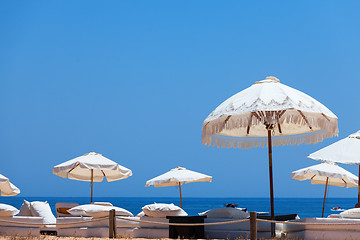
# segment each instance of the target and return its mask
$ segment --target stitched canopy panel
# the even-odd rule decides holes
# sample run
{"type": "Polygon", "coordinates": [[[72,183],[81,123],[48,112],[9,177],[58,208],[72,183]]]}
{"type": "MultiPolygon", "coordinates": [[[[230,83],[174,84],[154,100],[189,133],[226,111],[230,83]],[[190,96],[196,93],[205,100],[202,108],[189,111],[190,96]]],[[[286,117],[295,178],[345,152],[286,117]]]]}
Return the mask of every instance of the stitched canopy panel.
{"type": "Polygon", "coordinates": [[[348,137],[334,143],[309,155],[308,158],[320,161],[327,162],[333,162],[347,164],[360,165],[360,131],[355,133],[348,136],[348,137]]]}
{"type": "Polygon", "coordinates": [[[331,111],[322,104],[313,98],[297,90],[280,83],[278,79],[274,77],[267,77],[265,80],[257,82],[255,84],[231,97],[217,107],[205,120],[203,124],[202,135],[202,142],[207,145],[217,145],[222,147],[249,148],[259,146],[265,146],[267,143],[267,126],[272,126],[273,144],[276,146],[289,144],[312,143],[321,142],[324,138],[331,137],[338,134],[338,119],[331,111]],[[293,137],[299,134],[303,136],[293,137]],[[280,135],[280,139],[275,137],[280,135]]]}
{"type": "Polygon", "coordinates": [[[19,194],[20,192],[20,190],[14,185],[10,182],[8,178],[0,174],[0,186],[1,196],[14,196],[19,194]]]}
{"type": "Polygon", "coordinates": [[[145,186],[147,187],[153,185],[157,187],[178,186],[179,184],[197,182],[212,182],[212,177],[207,175],[189,170],[186,169],[181,167],[176,167],[178,168],[173,169],[166,173],[147,181],[145,186]]]}
{"type": "Polygon", "coordinates": [[[324,163],[320,164],[305,168],[292,172],[291,177],[294,179],[302,181],[310,179],[312,184],[321,184],[325,185],[328,177],[328,185],[343,187],[346,185],[347,188],[353,187],[357,187],[358,181],[358,177],[344,169],[334,164],[324,163]]]}
{"type": "Polygon", "coordinates": [[[91,170],[93,170],[93,182],[102,182],[105,176],[108,182],[124,179],[132,176],[132,171],[129,169],[120,165],[113,161],[101,155],[94,152],[89,153],[58,165],[53,168],[53,174],[61,177],[66,178],[83,181],[91,181],[91,170]]]}

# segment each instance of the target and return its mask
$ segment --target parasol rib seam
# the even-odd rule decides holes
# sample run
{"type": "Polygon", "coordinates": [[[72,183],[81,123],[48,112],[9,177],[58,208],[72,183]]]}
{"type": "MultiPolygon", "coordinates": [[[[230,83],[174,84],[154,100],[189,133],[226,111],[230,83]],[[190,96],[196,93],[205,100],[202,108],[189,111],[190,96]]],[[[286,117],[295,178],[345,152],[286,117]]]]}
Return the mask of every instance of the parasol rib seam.
{"type": "Polygon", "coordinates": [[[302,112],[303,111],[298,110],[298,111],[305,121],[309,127],[311,130],[312,128],[312,127],[309,122],[308,120],[302,112]]]}

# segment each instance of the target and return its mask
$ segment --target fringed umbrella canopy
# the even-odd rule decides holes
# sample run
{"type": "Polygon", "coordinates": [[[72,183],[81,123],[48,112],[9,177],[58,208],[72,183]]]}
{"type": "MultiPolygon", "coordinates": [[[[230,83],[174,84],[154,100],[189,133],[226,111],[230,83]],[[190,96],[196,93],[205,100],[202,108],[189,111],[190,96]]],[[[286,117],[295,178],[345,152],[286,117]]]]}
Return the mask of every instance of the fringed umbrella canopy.
{"type": "Polygon", "coordinates": [[[345,138],[336,142],[309,155],[308,158],[324,162],[332,162],[339,163],[356,165],[360,165],[360,131],[352,134],[345,138]]]}
{"type": "Polygon", "coordinates": [[[328,178],[328,185],[336,186],[341,187],[345,187],[349,188],[358,186],[358,179],[355,175],[348,171],[342,168],[335,164],[325,163],[321,163],[323,164],[319,164],[292,172],[291,176],[292,178],[300,181],[307,180],[311,180],[311,184],[325,184],[328,178]]]}
{"type": "MultiPolygon", "coordinates": [[[[346,164],[359,165],[359,177],[360,175],[360,131],[355,133],[348,136],[348,137],[338,141],[309,155],[308,158],[324,162],[335,163],[341,163],[346,164]]],[[[358,205],[360,202],[360,186],[358,186],[358,205]]]]}
{"type": "Polygon", "coordinates": [[[204,174],[189,170],[185,168],[181,167],[176,167],[178,168],[172,169],[166,173],[154,178],[147,181],[145,187],[148,187],[152,185],[155,187],[179,186],[181,209],[182,207],[181,185],[184,184],[196,182],[212,182],[212,177],[204,174]]]}
{"type": "MultiPolygon", "coordinates": [[[[249,148],[268,145],[269,157],[270,196],[271,208],[271,217],[274,218],[273,182],[272,171],[272,145],[278,146],[281,145],[307,143],[316,143],[322,141],[324,138],[331,137],[338,134],[337,117],[327,108],[322,104],[313,98],[299,91],[282,84],[276,77],[268,77],[264,80],[256,82],[255,84],[229,98],[214,110],[204,121],[202,131],[202,142],[206,145],[217,145],[217,147],[249,148]]],[[[276,231],[272,228],[272,236],[276,231]]]]}
{"type": "Polygon", "coordinates": [[[341,187],[345,187],[349,188],[358,186],[358,177],[333,163],[324,163],[320,164],[305,168],[292,172],[291,176],[292,178],[300,181],[307,180],[311,180],[311,184],[320,184],[325,185],[325,190],[323,203],[322,214],[322,218],[324,215],[325,200],[326,198],[327,186],[330,185],[341,187]]]}
{"type": "Polygon", "coordinates": [[[10,182],[8,178],[0,174],[0,186],[1,196],[14,196],[19,194],[20,192],[20,190],[14,185],[10,182]]]}
{"type": "Polygon", "coordinates": [[[267,142],[268,130],[263,126],[270,125],[274,126],[272,130],[273,139],[271,144],[276,146],[289,144],[291,145],[303,143],[316,143],[322,141],[324,138],[331,137],[338,134],[337,117],[327,108],[322,104],[313,98],[297,90],[280,83],[278,79],[274,77],[267,77],[266,80],[255,82],[255,84],[231,97],[217,107],[205,120],[203,124],[202,138],[202,142],[208,146],[216,144],[219,147],[249,148],[261,146],[266,146],[267,142]]]}
{"type": "Polygon", "coordinates": [[[102,182],[106,178],[108,182],[124,179],[132,176],[132,171],[129,169],[120,165],[113,161],[105,157],[100,154],[93,152],[84,155],[68,161],[58,165],[53,168],[53,174],[54,174],[63,178],[66,178],[83,181],[87,181],[91,182],[91,203],[93,196],[93,182],[102,182]]]}

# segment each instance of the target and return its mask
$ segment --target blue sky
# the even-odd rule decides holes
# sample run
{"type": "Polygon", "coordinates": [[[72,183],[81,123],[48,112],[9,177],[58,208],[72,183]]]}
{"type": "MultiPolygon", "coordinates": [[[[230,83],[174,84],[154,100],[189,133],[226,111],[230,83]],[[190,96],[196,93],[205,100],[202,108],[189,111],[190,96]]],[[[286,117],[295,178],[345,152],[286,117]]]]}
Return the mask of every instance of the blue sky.
{"type": "MultiPolygon", "coordinates": [[[[95,183],[94,196],[159,196],[178,197],[178,188],[144,188],[146,181],[178,165],[213,176],[214,183],[197,183],[184,185],[183,197],[269,197],[267,148],[257,148],[245,150],[208,147],[201,144],[201,124],[208,114],[227,98],[269,75],[277,76],[281,82],[304,92],[323,103],[339,117],[339,136],[315,145],[283,146],[273,148],[275,197],[323,197],[324,186],[311,185],[309,181],[301,182],[290,179],[291,171],[319,163],[305,158],[311,153],[359,130],[359,101],[360,31],[359,2],[355,1],[122,1],[1,1],[0,6],[0,120],[1,172],[22,190],[21,196],[90,196],[90,183],[59,178],[51,173],[53,166],[93,150],[133,170],[133,176],[125,180],[109,183],[95,183]]],[[[330,187],[328,197],[357,197],[357,189],[330,187]]],[[[357,166],[341,166],[357,174],[357,166]]]]}

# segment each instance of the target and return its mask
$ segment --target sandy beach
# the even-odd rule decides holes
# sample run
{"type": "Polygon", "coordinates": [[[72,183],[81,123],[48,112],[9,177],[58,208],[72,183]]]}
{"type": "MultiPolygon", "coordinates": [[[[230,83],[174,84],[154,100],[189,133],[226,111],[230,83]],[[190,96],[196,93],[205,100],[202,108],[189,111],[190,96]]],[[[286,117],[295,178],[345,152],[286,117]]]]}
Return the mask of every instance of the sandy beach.
{"type": "MultiPolygon", "coordinates": [[[[47,236],[43,235],[39,237],[34,237],[26,236],[28,237],[14,236],[2,236],[1,235],[0,240],[43,240],[47,239],[54,240],[102,240],[111,239],[109,238],[91,238],[71,237],[65,237],[47,236]]],[[[118,240],[134,239],[139,240],[150,240],[147,238],[115,238],[118,240]]],[[[159,238],[157,239],[168,240],[172,240],[169,238],[159,238]]],[[[238,238],[238,240],[245,239],[249,239],[247,238],[238,238]]],[[[266,240],[267,239],[261,238],[262,240],[266,240]]],[[[285,240],[288,238],[282,238],[285,240]]]]}
{"type": "MultiPolygon", "coordinates": [[[[100,240],[111,239],[109,238],[90,238],[72,237],[63,237],[49,236],[31,237],[26,237],[8,236],[2,236],[1,235],[0,240],[28,240],[26,239],[33,240],[43,240],[47,239],[54,240],[100,240]]],[[[122,240],[130,239],[143,240],[150,240],[146,238],[117,238],[115,239],[122,240]]],[[[172,240],[169,238],[160,238],[163,240],[172,240]]],[[[238,240],[243,239],[244,239],[244,238],[239,238],[238,240]]],[[[265,239],[261,238],[264,240],[267,240],[265,239]]],[[[247,239],[249,238],[245,238],[246,240],[247,239]]],[[[286,240],[286,238],[283,239],[286,240]]]]}
{"type": "MultiPolygon", "coordinates": [[[[73,237],[63,237],[49,236],[43,235],[39,237],[23,236],[2,236],[1,235],[0,240],[27,240],[25,239],[34,240],[43,240],[47,239],[54,240],[100,240],[111,239],[109,238],[91,238],[73,237]]],[[[123,239],[134,239],[132,238],[115,238],[120,240],[123,239]]],[[[138,240],[147,240],[144,238],[135,238],[138,240]]],[[[168,238],[161,238],[165,240],[171,240],[168,238]]]]}
{"type": "MultiPolygon", "coordinates": [[[[65,237],[47,236],[43,235],[39,237],[34,237],[28,236],[24,237],[18,236],[2,236],[1,235],[0,240],[42,240],[48,239],[53,240],[100,240],[111,239],[109,238],[91,238],[73,237],[65,237]]],[[[122,240],[128,239],[145,240],[150,240],[146,238],[117,238],[115,239],[122,240]]],[[[160,238],[163,240],[170,240],[170,238],[160,238]]]]}

